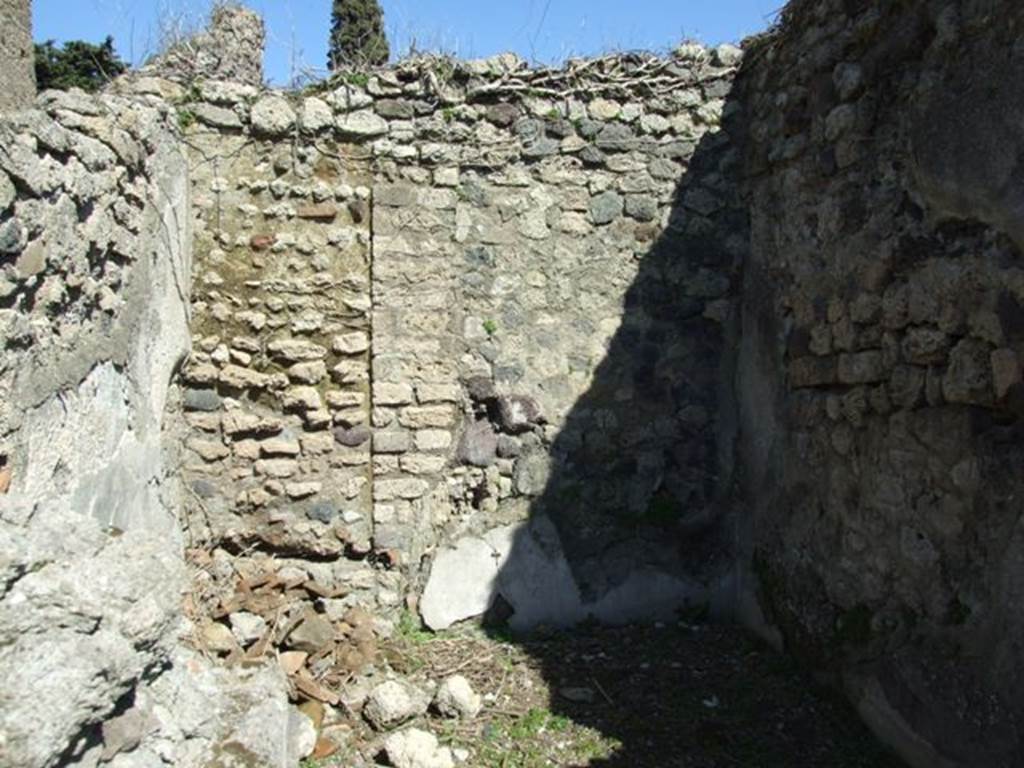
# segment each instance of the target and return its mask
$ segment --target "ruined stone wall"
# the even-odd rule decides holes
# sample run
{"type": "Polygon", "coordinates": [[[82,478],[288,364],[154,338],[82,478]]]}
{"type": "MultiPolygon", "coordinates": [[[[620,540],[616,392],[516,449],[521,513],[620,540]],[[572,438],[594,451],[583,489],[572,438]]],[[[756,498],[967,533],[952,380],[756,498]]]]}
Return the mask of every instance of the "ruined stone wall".
{"type": "Polygon", "coordinates": [[[323,606],[335,619],[354,604],[391,614],[422,592],[431,572],[441,574],[425,616],[434,627],[484,612],[496,597],[496,572],[514,568],[524,522],[558,532],[547,540],[546,563],[567,578],[503,597],[519,609],[519,621],[571,623],[593,611],[613,620],[705,599],[708,585],[730,567],[731,533],[719,492],[732,467],[722,360],[731,321],[735,267],[746,240],[732,173],[737,157],[720,125],[739,51],[686,46],[673,58],[617,57],[582,63],[577,71],[527,70],[514,56],[469,63],[417,62],[306,94],[265,93],[211,80],[175,92],[165,83],[143,79],[124,86],[170,96],[185,129],[191,160],[197,225],[192,357],[183,372],[191,541],[253,553],[305,573],[331,594],[323,606]],[[460,596],[449,581],[454,576],[474,594],[460,596]],[[642,571],[612,602],[601,600],[642,571]]]}
{"type": "Polygon", "coordinates": [[[0,5],[0,113],[30,107],[35,97],[36,89],[32,32],[31,0],[1,0],[0,5]]]}
{"type": "Polygon", "coordinates": [[[4,766],[19,768],[60,765],[209,765],[224,750],[259,765],[294,766],[293,735],[303,730],[287,702],[283,675],[275,664],[246,671],[219,669],[184,644],[191,633],[182,613],[189,582],[181,551],[179,453],[173,428],[180,405],[170,381],[188,353],[192,234],[187,162],[166,103],[105,96],[96,98],[77,91],[43,93],[36,107],[0,121],[0,499],[0,752],[4,766]]]}
{"type": "Polygon", "coordinates": [[[1022,316],[1020,138],[1022,53],[1019,41],[1024,15],[1016,3],[979,2],[797,2],[790,5],[780,30],[749,47],[741,96],[748,114],[747,168],[752,250],[744,281],[743,345],[737,381],[741,406],[741,461],[752,518],[752,563],[761,580],[764,604],[794,650],[818,666],[837,672],[866,719],[916,765],[1020,766],[1024,707],[1021,536],[1021,404],[1022,316]]]}
{"type": "Polygon", "coordinates": [[[91,748],[92,726],[114,711],[143,675],[166,660],[174,642],[185,581],[175,510],[178,499],[162,449],[164,413],[171,374],[188,351],[186,296],[190,274],[186,162],[166,124],[166,110],[143,109],[124,101],[50,92],[42,97],[39,109],[22,111],[0,123],[0,319],[3,352],[0,362],[0,547],[2,636],[0,655],[0,715],[5,765],[48,765],[91,748]]]}

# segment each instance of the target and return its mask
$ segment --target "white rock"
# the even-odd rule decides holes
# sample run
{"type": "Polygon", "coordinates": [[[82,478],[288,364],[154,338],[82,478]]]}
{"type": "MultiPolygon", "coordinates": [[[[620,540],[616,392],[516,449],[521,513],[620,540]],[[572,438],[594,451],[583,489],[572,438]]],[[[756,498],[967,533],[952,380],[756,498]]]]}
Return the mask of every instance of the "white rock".
{"type": "Polygon", "coordinates": [[[336,111],[343,112],[347,112],[361,109],[372,104],[374,100],[364,91],[355,87],[346,85],[337,89],[327,96],[327,100],[336,111]]]}
{"type": "Polygon", "coordinates": [[[357,139],[370,138],[385,135],[388,131],[388,122],[370,110],[360,110],[354,112],[342,114],[337,117],[336,128],[343,137],[357,139]]]}
{"type": "Polygon", "coordinates": [[[736,66],[742,61],[743,55],[743,50],[734,45],[728,44],[722,44],[714,49],[713,56],[713,61],[717,66],[730,67],[736,66]]]}
{"type": "Polygon", "coordinates": [[[312,754],[317,742],[318,734],[315,724],[308,716],[296,708],[291,706],[289,713],[289,736],[288,753],[290,758],[297,758],[301,760],[312,754]]]}
{"type": "Polygon", "coordinates": [[[468,680],[463,675],[453,675],[442,682],[438,689],[434,702],[435,706],[440,713],[446,717],[472,719],[480,712],[482,705],[482,699],[472,688],[468,680]]]}
{"type": "Polygon", "coordinates": [[[296,114],[289,102],[281,96],[269,95],[260,99],[252,108],[251,117],[253,131],[258,134],[269,136],[280,136],[285,134],[295,126],[296,114]]]}
{"type": "Polygon", "coordinates": [[[252,98],[257,94],[257,89],[252,85],[216,80],[202,81],[199,87],[202,99],[209,102],[222,105],[234,105],[252,98]]]}
{"type": "Polygon", "coordinates": [[[390,763],[395,768],[453,768],[454,760],[451,751],[446,747],[440,747],[437,738],[428,732],[417,729],[409,729],[391,735],[384,741],[384,748],[390,763]]]}
{"type": "Polygon", "coordinates": [[[591,118],[595,120],[611,120],[617,117],[623,109],[619,103],[602,98],[598,98],[590,102],[588,106],[588,112],[591,118]]]}
{"type": "Polygon", "coordinates": [[[307,131],[316,132],[331,127],[334,122],[333,110],[322,100],[315,97],[309,97],[303,100],[300,122],[303,129],[307,131]]]}
{"type": "Polygon", "coordinates": [[[267,623],[262,617],[245,611],[231,614],[229,620],[234,638],[244,647],[261,638],[267,629],[267,623]]]}
{"type": "Polygon", "coordinates": [[[374,728],[381,730],[393,727],[426,712],[430,701],[427,695],[406,681],[391,680],[379,685],[372,690],[363,709],[363,715],[374,728]]]}

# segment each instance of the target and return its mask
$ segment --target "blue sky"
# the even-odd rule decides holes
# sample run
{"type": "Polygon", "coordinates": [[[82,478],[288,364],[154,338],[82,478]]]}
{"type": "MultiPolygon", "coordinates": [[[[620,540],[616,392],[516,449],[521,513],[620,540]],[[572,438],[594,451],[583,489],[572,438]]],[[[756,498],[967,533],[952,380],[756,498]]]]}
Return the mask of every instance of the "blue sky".
{"type": "MultiPolygon", "coordinates": [[[[405,52],[414,44],[420,49],[440,49],[469,59],[511,50],[530,60],[552,63],[574,55],[589,55],[619,49],[665,49],[687,36],[711,43],[734,41],[768,27],[785,0],[502,0],[381,0],[393,53],[405,52]]],[[[205,15],[210,0],[33,0],[35,39],[81,39],[99,41],[111,33],[122,57],[137,63],[155,50],[161,37],[161,19],[194,24],[205,15]]],[[[330,0],[249,0],[245,3],[264,14],[268,25],[267,76],[276,84],[288,84],[293,72],[324,69],[330,0]]]]}

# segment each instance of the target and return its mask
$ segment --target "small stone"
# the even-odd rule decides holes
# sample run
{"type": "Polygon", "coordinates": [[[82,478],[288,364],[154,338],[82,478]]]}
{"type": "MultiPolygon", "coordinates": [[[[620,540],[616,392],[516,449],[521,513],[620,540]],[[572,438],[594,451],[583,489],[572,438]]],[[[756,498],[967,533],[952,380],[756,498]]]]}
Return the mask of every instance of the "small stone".
{"type": "Polygon", "coordinates": [[[309,716],[298,708],[293,707],[289,709],[288,724],[288,753],[291,759],[302,761],[313,752],[317,744],[318,734],[317,726],[309,716]]]}
{"type": "Polygon", "coordinates": [[[319,614],[308,610],[300,622],[285,639],[289,648],[310,653],[315,653],[335,640],[335,631],[331,622],[319,614]]]}
{"type": "Polygon", "coordinates": [[[460,393],[459,387],[454,384],[424,384],[416,385],[416,392],[419,402],[423,404],[436,403],[453,403],[458,402],[460,393]]]}
{"type": "Polygon", "coordinates": [[[453,675],[442,682],[435,696],[434,704],[440,714],[446,717],[472,719],[478,715],[482,707],[482,700],[480,695],[474,692],[468,680],[463,675],[453,675]]]}
{"type": "Polygon", "coordinates": [[[192,439],[187,442],[187,447],[201,457],[204,461],[211,462],[220,460],[230,455],[230,449],[221,442],[208,440],[192,439]]]}
{"type": "Polygon", "coordinates": [[[209,126],[220,129],[242,129],[242,123],[237,113],[232,109],[205,103],[200,103],[188,108],[198,121],[209,126]]]}
{"type": "Polygon", "coordinates": [[[265,440],[260,443],[260,451],[263,456],[297,456],[301,450],[297,441],[281,438],[265,440]]]}
{"type": "Polygon", "coordinates": [[[427,711],[430,701],[428,696],[408,682],[392,680],[380,684],[371,691],[363,708],[363,717],[377,730],[392,728],[408,720],[421,715],[427,711]]]}
{"type": "Polygon", "coordinates": [[[435,451],[448,449],[451,445],[452,441],[452,437],[451,433],[445,430],[421,430],[415,433],[415,444],[418,451],[435,451]]]}
{"type": "Polygon", "coordinates": [[[185,389],[183,397],[183,405],[185,410],[192,411],[213,412],[221,409],[223,402],[222,398],[212,389],[185,389]]]}
{"type": "Polygon", "coordinates": [[[411,435],[407,432],[377,432],[373,437],[373,448],[375,452],[382,454],[394,454],[408,452],[411,448],[411,435]]]}
{"type": "Polygon", "coordinates": [[[304,131],[317,132],[333,126],[334,122],[334,114],[330,107],[321,99],[314,97],[307,97],[303,102],[301,111],[300,124],[304,131]]]}
{"type": "Polygon", "coordinates": [[[387,121],[370,110],[360,110],[339,115],[336,121],[336,128],[338,133],[342,138],[357,139],[365,139],[385,135],[389,129],[387,121]]]}
{"type": "Polygon", "coordinates": [[[558,154],[560,150],[560,143],[556,140],[545,137],[541,137],[533,141],[526,143],[521,150],[522,155],[525,159],[534,160],[558,154]]]}
{"type": "Polygon", "coordinates": [[[492,400],[497,396],[495,386],[493,380],[484,376],[475,376],[467,379],[462,383],[470,398],[476,402],[485,403],[492,400]]]}
{"type": "Polygon", "coordinates": [[[528,431],[535,425],[541,422],[541,416],[540,407],[534,399],[524,396],[513,395],[499,397],[498,406],[499,423],[502,429],[513,434],[517,434],[528,431]]]}
{"type": "Polygon", "coordinates": [[[490,122],[501,127],[507,127],[513,124],[519,117],[520,113],[518,107],[512,104],[506,103],[490,105],[485,112],[485,118],[490,122]]]}
{"type": "Polygon", "coordinates": [[[254,469],[257,475],[280,479],[288,478],[293,476],[299,471],[298,462],[291,459],[262,459],[255,462],[254,469]]]}
{"type": "Polygon", "coordinates": [[[236,649],[237,643],[234,636],[229,628],[222,624],[213,622],[206,625],[202,631],[202,641],[209,650],[223,654],[229,653],[236,649]]]}
{"type": "Polygon", "coordinates": [[[637,148],[638,142],[636,135],[629,126],[621,123],[613,123],[605,126],[594,140],[598,149],[606,151],[617,152],[632,150],[637,148]]]}
{"type": "Polygon", "coordinates": [[[384,747],[389,763],[395,768],[453,768],[455,762],[449,747],[441,747],[436,737],[425,731],[413,728],[392,734],[385,738],[384,747]]]}
{"type": "Polygon", "coordinates": [[[312,342],[301,340],[282,340],[271,342],[268,346],[267,350],[270,357],[275,360],[291,363],[320,360],[324,359],[327,354],[327,349],[320,345],[312,342]]]}
{"type": "Polygon", "coordinates": [[[337,510],[334,505],[329,502],[321,501],[313,504],[306,509],[306,515],[311,519],[326,524],[331,524],[337,516],[337,510]]]}
{"type": "Polygon", "coordinates": [[[621,105],[616,102],[601,98],[597,98],[590,102],[588,106],[588,113],[591,119],[601,121],[612,120],[619,116],[622,109],[621,105]]]}
{"type": "Polygon", "coordinates": [[[490,423],[486,421],[478,421],[469,425],[464,431],[460,439],[457,454],[457,458],[461,463],[479,467],[487,467],[493,464],[496,458],[498,439],[490,423]]]}
{"type": "Polygon", "coordinates": [[[859,93],[863,86],[863,69],[858,63],[841,62],[833,69],[833,82],[840,99],[844,101],[851,99],[859,93]]]}
{"type": "Polygon", "coordinates": [[[949,365],[942,381],[942,394],[948,402],[983,405],[989,405],[993,396],[993,371],[991,363],[991,355],[986,344],[972,339],[962,339],[952,350],[949,357],[949,365]]]}
{"type": "Polygon", "coordinates": [[[329,202],[309,205],[300,206],[296,210],[296,217],[300,219],[322,222],[331,222],[337,217],[338,211],[337,207],[329,202]]]}
{"type": "Polygon", "coordinates": [[[219,382],[233,389],[245,389],[252,388],[257,389],[264,388],[268,382],[268,376],[250,369],[235,365],[229,365],[222,369],[218,377],[219,382]]]}
{"type": "Polygon", "coordinates": [[[232,633],[240,645],[245,647],[258,640],[263,636],[268,627],[266,621],[260,616],[243,611],[230,614],[229,619],[232,633]]]}
{"type": "Polygon", "coordinates": [[[285,492],[288,497],[292,499],[301,499],[316,495],[322,490],[322,484],[318,482],[299,482],[295,483],[285,483],[285,492]]]}
{"type": "Polygon", "coordinates": [[[339,427],[334,430],[334,439],[340,444],[347,447],[358,447],[364,444],[371,439],[372,434],[369,428],[363,425],[358,425],[350,428],[345,428],[339,427]]]}
{"type": "Polygon", "coordinates": [[[280,96],[270,95],[262,98],[253,105],[251,112],[251,122],[253,131],[259,135],[275,137],[287,134],[296,125],[296,114],[288,101],[280,96]]]}
{"type": "Polygon", "coordinates": [[[15,263],[15,270],[20,278],[25,279],[42,273],[46,267],[46,247],[43,242],[39,240],[34,240],[21,252],[15,263]]]}
{"type": "Polygon", "coordinates": [[[369,340],[368,335],[364,332],[359,331],[341,335],[335,336],[332,341],[332,349],[336,354],[347,355],[354,355],[366,352],[369,348],[369,340]]]}
{"type": "Polygon", "coordinates": [[[282,397],[282,404],[285,410],[292,411],[318,411],[323,408],[319,393],[314,387],[306,386],[297,386],[286,390],[282,397]]]}
{"type": "Polygon", "coordinates": [[[727,67],[733,67],[738,66],[741,62],[743,57],[743,53],[742,49],[734,45],[728,44],[721,44],[715,48],[712,54],[712,61],[716,66],[727,67]]]}
{"type": "Polygon", "coordinates": [[[650,196],[644,195],[628,195],[625,199],[625,213],[632,218],[642,222],[648,222],[656,219],[658,211],[658,204],[656,199],[650,196]]]}
{"type": "Polygon", "coordinates": [[[517,438],[506,435],[501,435],[498,437],[497,450],[497,456],[500,458],[515,458],[519,456],[522,450],[521,443],[517,438]]]}
{"type": "Polygon", "coordinates": [[[374,406],[394,406],[411,404],[413,401],[413,390],[411,385],[407,384],[397,384],[380,382],[373,385],[373,393],[372,397],[374,406]]]}
{"type": "Polygon", "coordinates": [[[374,108],[378,114],[389,119],[408,120],[415,117],[415,108],[413,104],[407,100],[391,99],[381,99],[375,103],[374,108]]]}
{"type": "Polygon", "coordinates": [[[525,496],[537,496],[543,492],[547,484],[550,474],[550,459],[542,453],[532,453],[521,457],[516,460],[513,475],[516,491],[525,496]]]}
{"type": "Polygon", "coordinates": [[[291,380],[306,384],[317,384],[327,376],[327,369],[326,364],[322,361],[316,361],[312,362],[300,363],[291,366],[286,373],[291,380]]]}
{"type": "Polygon", "coordinates": [[[594,224],[599,225],[611,223],[623,213],[624,207],[623,198],[617,193],[613,191],[608,191],[591,198],[589,206],[590,217],[594,224]]]}
{"type": "Polygon", "coordinates": [[[224,414],[222,423],[225,433],[232,436],[252,434],[257,435],[275,434],[281,431],[283,427],[279,419],[269,417],[265,417],[239,410],[234,410],[224,414]]]}
{"type": "Polygon", "coordinates": [[[252,236],[250,239],[250,247],[255,251],[262,251],[270,248],[276,243],[276,236],[265,234],[258,234],[252,236]]]}

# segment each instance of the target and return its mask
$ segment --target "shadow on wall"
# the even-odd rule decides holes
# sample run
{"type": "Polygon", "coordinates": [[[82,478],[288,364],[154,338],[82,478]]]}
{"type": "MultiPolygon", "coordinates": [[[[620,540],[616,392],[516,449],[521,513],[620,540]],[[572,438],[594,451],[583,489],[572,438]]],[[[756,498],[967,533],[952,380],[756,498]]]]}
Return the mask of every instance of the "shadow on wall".
{"type": "MultiPolygon", "coordinates": [[[[805,764],[879,768],[895,764],[837,698],[811,693],[809,680],[786,658],[722,623],[734,621],[756,627],[761,619],[744,575],[751,553],[750,523],[737,500],[735,370],[739,347],[741,273],[750,243],[749,215],[742,194],[744,115],[736,87],[725,101],[721,131],[705,134],[696,146],[673,196],[667,226],[651,243],[624,298],[622,321],[585,393],[576,401],[551,445],[524,439],[514,478],[519,490],[536,490],[528,522],[491,531],[483,537],[498,564],[484,625],[509,629],[535,661],[553,693],[550,710],[600,734],[604,746],[617,745],[609,757],[578,758],[591,767],[790,765],[797,754],[805,764]],[[545,629],[573,627],[572,633],[551,635],[545,629]],[[694,623],[704,616],[719,620],[719,626],[694,623]],[[594,624],[635,626],[597,629],[594,624]]],[[[466,382],[481,419],[532,429],[529,399],[496,396],[489,382],[466,382]]],[[[451,586],[470,582],[462,572],[445,580],[451,586]]]]}
{"type": "MultiPolygon", "coordinates": [[[[747,238],[747,221],[738,199],[739,154],[724,131],[704,134],[675,192],[669,223],[640,261],[638,275],[624,296],[622,321],[592,379],[591,386],[573,406],[552,445],[527,448],[517,462],[517,484],[540,491],[531,506],[530,524],[491,532],[491,545],[508,556],[501,565],[491,619],[519,630],[543,625],[566,626],[590,619],[606,623],[675,618],[678,609],[699,612],[711,606],[728,614],[719,594],[730,579],[736,558],[736,519],[730,507],[734,421],[731,389],[735,305],[731,299],[747,238]]],[[[476,399],[481,411],[498,407],[485,397],[476,399]]]]}
{"type": "MultiPolygon", "coordinates": [[[[743,116],[731,98],[726,103],[722,131],[702,136],[674,193],[668,225],[652,242],[624,299],[622,321],[585,394],[573,406],[553,443],[518,457],[516,481],[538,489],[528,523],[491,532],[484,539],[501,556],[487,625],[506,625],[514,631],[570,626],[592,621],[607,624],[674,622],[710,612],[725,619],[734,615],[735,574],[740,555],[740,523],[732,498],[735,425],[732,382],[738,311],[735,295],[749,238],[747,216],[739,197],[740,152],[729,137],[743,116]]],[[[561,712],[624,745],[614,758],[599,765],[635,766],[658,754],[660,743],[630,744],[637,731],[620,729],[621,720],[569,704],[561,712]]],[[[553,689],[569,684],[564,656],[547,653],[527,640],[524,646],[536,657],[553,689]]],[[[499,405],[484,395],[476,398],[481,414],[499,405]]],[[[654,712],[633,711],[634,720],[657,716],[654,712]]]]}

